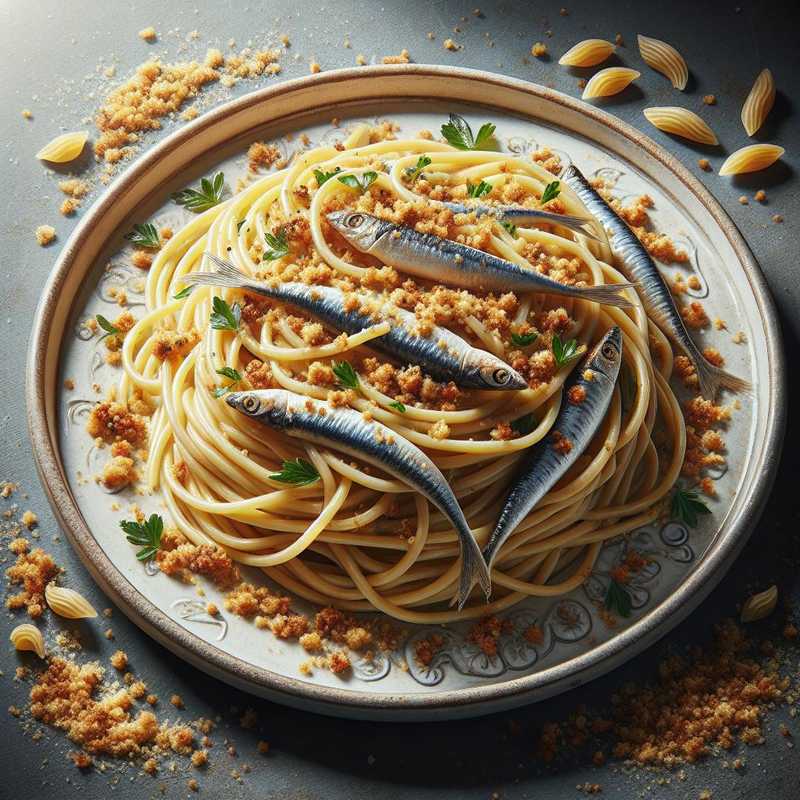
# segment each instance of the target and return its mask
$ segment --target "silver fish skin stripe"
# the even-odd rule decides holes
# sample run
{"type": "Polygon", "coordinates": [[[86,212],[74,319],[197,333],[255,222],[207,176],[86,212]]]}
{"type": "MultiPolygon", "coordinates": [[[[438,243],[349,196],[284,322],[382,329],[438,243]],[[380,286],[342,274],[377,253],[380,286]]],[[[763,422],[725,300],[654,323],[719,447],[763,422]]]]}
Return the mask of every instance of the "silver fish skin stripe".
{"type": "Polygon", "coordinates": [[[628,226],[599,194],[575,166],[571,165],[564,172],[562,180],[573,189],[588,210],[607,231],[612,251],[626,277],[636,285],[647,313],[664,333],[693,363],[697,371],[702,393],[708,400],[713,400],[720,385],[736,391],[747,390],[749,383],[714,366],[707,361],[689,334],[682,319],[666,282],[651,256],[628,226]]]}
{"type": "MultiPolygon", "coordinates": [[[[372,293],[360,291],[359,296],[368,304],[375,304],[379,321],[388,321],[392,324],[388,333],[369,342],[369,346],[393,356],[404,364],[418,365],[435,379],[446,382],[451,380],[460,387],[487,390],[518,390],[528,388],[528,384],[521,375],[493,354],[475,347],[450,330],[436,326],[427,337],[413,332],[418,322],[413,313],[397,307],[372,293]]],[[[376,319],[360,313],[359,309],[346,310],[346,297],[342,291],[334,287],[309,285],[296,282],[288,282],[273,286],[250,278],[229,262],[210,253],[205,253],[219,267],[215,273],[200,272],[189,274],[182,279],[184,283],[212,285],[244,289],[307,311],[330,327],[351,334],[355,334],[374,324],[376,319]]]]}
{"type": "Polygon", "coordinates": [[[508,222],[515,225],[524,226],[542,222],[559,225],[594,240],[598,238],[587,226],[591,225],[591,221],[580,217],[517,206],[470,205],[456,202],[445,201],[441,204],[457,213],[469,214],[473,212],[480,216],[492,216],[499,222],[508,222]]]}
{"type": "Polygon", "coordinates": [[[437,282],[444,282],[479,291],[490,290],[526,292],[530,291],[590,300],[603,304],[624,307],[633,305],[620,294],[629,284],[602,285],[583,287],[565,285],[544,276],[535,271],[469,246],[428,233],[422,234],[412,228],[384,221],[366,213],[339,211],[327,214],[328,221],[354,247],[406,272],[437,282]]]}
{"type": "Polygon", "coordinates": [[[376,420],[366,421],[360,412],[347,407],[335,407],[327,403],[281,389],[229,393],[225,399],[230,406],[260,423],[295,437],[338,450],[381,468],[427,498],[452,524],[458,536],[462,559],[457,599],[460,608],[464,606],[475,580],[479,582],[488,598],[490,591],[488,568],[461,508],[447,481],[432,460],[413,444],[376,420]]]}
{"type": "Polygon", "coordinates": [[[530,448],[521,461],[513,485],[501,511],[497,524],[484,550],[484,557],[490,569],[499,549],[540,501],[576,461],[593,439],[609,408],[622,359],[622,338],[620,328],[614,327],[608,331],[583,360],[563,387],[561,407],[551,429],[571,442],[572,448],[566,453],[556,451],[552,433],[530,448]],[[581,403],[572,403],[568,398],[569,389],[580,386],[585,392],[585,397],[581,403]],[[586,378],[587,370],[591,371],[591,381],[586,378]]]}

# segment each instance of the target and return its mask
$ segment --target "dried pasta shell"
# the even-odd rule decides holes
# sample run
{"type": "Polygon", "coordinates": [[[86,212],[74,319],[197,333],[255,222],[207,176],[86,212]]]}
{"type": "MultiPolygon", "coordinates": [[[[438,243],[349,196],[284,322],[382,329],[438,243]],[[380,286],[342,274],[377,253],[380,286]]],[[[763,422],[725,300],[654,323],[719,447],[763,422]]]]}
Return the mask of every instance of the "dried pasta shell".
{"type": "Polygon", "coordinates": [[[641,73],[633,69],[622,67],[609,67],[598,72],[589,80],[582,94],[582,100],[613,95],[618,93],[625,89],[631,82],[639,77],[641,73]]]}
{"type": "Polygon", "coordinates": [[[35,156],[39,159],[55,163],[63,163],[71,161],[78,157],[82,151],[88,138],[88,131],[81,131],[62,134],[54,139],[39,151],[35,156]]]}
{"type": "Polygon", "coordinates": [[[44,659],[45,654],[44,640],[41,631],[34,625],[29,623],[25,623],[17,626],[12,630],[9,637],[16,650],[21,651],[31,651],[36,653],[39,658],[44,659]]]}
{"type": "Polygon", "coordinates": [[[772,585],[767,590],[749,597],[744,604],[742,608],[740,618],[743,623],[751,622],[759,620],[769,616],[776,607],[778,596],[778,590],[776,585],[772,585]]]}
{"type": "Polygon", "coordinates": [[[776,92],[773,76],[769,69],[765,69],[758,75],[742,108],[741,117],[742,123],[748,135],[751,136],[762,126],[774,103],[776,92]]]}
{"type": "Polygon", "coordinates": [[[665,75],[676,89],[683,90],[688,82],[688,68],[686,62],[677,50],[666,42],[641,35],[637,36],[639,50],[642,58],[649,66],[665,75]]]}
{"type": "Polygon", "coordinates": [[[651,124],[661,130],[699,143],[713,145],[718,144],[717,137],[705,121],[692,111],[679,107],[652,107],[642,110],[645,116],[651,124]]]}
{"type": "Polygon", "coordinates": [[[776,145],[761,143],[743,147],[731,154],[722,165],[719,171],[719,175],[731,175],[757,171],[767,168],[781,157],[785,151],[782,147],[776,145]]]}
{"type": "Polygon", "coordinates": [[[594,66],[606,60],[615,51],[615,45],[605,40],[599,39],[586,39],[576,44],[561,56],[558,63],[564,66],[589,67],[594,66]]]}
{"type": "Polygon", "coordinates": [[[53,583],[49,583],[45,589],[45,597],[48,605],[52,611],[60,616],[71,619],[90,618],[97,617],[97,612],[85,598],[75,590],[57,586],[53,583]]]}

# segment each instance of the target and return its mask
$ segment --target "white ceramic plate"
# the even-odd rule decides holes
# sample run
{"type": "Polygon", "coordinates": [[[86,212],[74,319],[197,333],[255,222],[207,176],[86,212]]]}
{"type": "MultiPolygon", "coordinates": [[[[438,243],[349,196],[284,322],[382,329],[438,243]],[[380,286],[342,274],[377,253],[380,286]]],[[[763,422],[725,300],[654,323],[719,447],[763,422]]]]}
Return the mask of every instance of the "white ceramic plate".
{"type": "MultiPolygon", "coordinates": [[[[543,87],[484,73],[416,64],[334,72],[277,85],[228,103],[174,133],[136,162],[87,213],[62,253],[42,297],[32,336],[27,385],[31,434],[41,475],[58,517],[96,580],[145,631],[198,667],[236,685],[278,701],[343,716],[416,719],[477,715],[540,699],[598,676],[647,647],[685,617],[718,582],[752,530],[777,466],[784,414],[784,375],[774,309],[751,253],[728,217],[694,177],[648,138],[603,112],[543,87]],[[230,186],[246,169],[246,145],[259,138],[278,139],[287,156],[303,146],[293,133],[307,132],[313,145],[343,138],[358,120],[393,119],[410,135],[423,128],[436,131],[452,109],[476,123],[492,120],[503,148],[522,154],[545,144],[587,174],[613,179],[618,197],[649,193],[655,202],[654,221],[692,255],[682,272],[698,274],[706,312],[727,322],[728,332],[708,331],[702,339],[721,350],[732,372],[750,379],[756,390],[734,414],[727,436],[727,468],[713,476],[720,499],[701,528],[689,531],[677,523],[650,526],[606,545],[587,584],[561,599],[533,598],[501,616],[510,623],[493,658],[466,641],[464,625],[436,629],[447,643],[426,669],[414,662],[413,643],[431,629],[411,626],[401,651],[356,663],[346,680],[319,669],[306,678],[297,669],[307,656],[297,643],[278,640],[232,614],[209,618],[194,589],[140,564],[117,526],[132,501],[148,512],[160,510],[160,498],[123,494],[111,499],[91,477],[99,470],[98,454],[83,429],[87,412],[100,396],[94,385],[109,387],[119,374],[103,362],[101,345],[78,322],[96,314],[115,315],[111,287],[124,288],[133,312],[142,301],[143,273],[130,265],[122,233],[147,216],[176,228],[190,215],[169,202],[169,192],[221,167],[230,186]],[[612,570],[631,545],[650,554],[653,562],[629,584],[634,614],[610,630],[598,615],[612,570]],[[531,646],[521,633],[534,622],[544,630],[544,642],[531,646]],[[732,331],[745,331],[747,344],[732,344],[732,331]],[[76,382],[73,392],[62,389],[65,376],[76,382]]],[[[209,584],[206,598],[224,604],[209,584]]],[[[298,611],[313,611],[306,603],[296,602],[298,611]]]]}

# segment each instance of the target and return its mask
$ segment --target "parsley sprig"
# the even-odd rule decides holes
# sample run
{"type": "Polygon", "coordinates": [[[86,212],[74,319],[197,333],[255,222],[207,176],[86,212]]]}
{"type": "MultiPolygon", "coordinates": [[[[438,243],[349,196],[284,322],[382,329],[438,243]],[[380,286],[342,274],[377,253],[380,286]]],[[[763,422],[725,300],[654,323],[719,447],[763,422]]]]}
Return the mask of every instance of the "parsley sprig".
{"type": "Polygon", "coordinates": [[[101,328],[106,332],[101,336],[99,341],[101,341],[107,337],[119,334],[122,332],[106,318],[103,315],[97,314],[96,319],[101,328]]]}
{"type": "Polygon", "coordinates": [[[489,143],[494,133],[496,125],[489,123],[485,123],[480,127],[477,136],[473,135],[472,129],[465,119],[459,115],[451,113],[449,117],[449,122],[441,125],[441,133],[450,145],[461,150],[475,150],[486,149],[485,145],[489,143]]]}
{"type": "Polygon", "coordinates": [[[212,328],[216,330],[224,330],[237,331],[240,325],[241,317],[241,309],[238,303],[231,306],[220,297],[214,296],[212,303],[212,313],[210,317],[210,323],[212,328]]]}
{"type": "Polygon", "coordinates": [[[290,250],[287,236],[285,231],[281,231],[276,235],[266,232],[264,237],[269,249],[265,251],[262,257],[262,261],[270,261],[279,259],[289,255],[290,250]]]}
{"type": "Polygon", "coordinates": [[[419,157],[415,166],[406,168],[404,172],[408,180],[413,183],[420,175],[425,167],[431,164],[431,159],[427,156],[423,155],[419,157]]]}
{"type": "Polygon", "coordinates": [[[479,183],[473,184],[467,181],[467,192],[469,197],[474,198],[479,198],[484,195],[488,195],[492,189],[492,185],[482,179],[479,183]]]}
{"type": "Polygon", "coordinates": [[[282,464],[282,468],[281,472],[269,475],[271,479],[279,482],[292,484],[298,486],[303,486],[312,484],[321,478],[316,468],[309,462],[302,458],[298,458],[293,460],[284,460],[282,464]]]}
{"type": "Polygon", "coordinates": [[[359,379],[357,374],[351,364],[345,360],[340,362],[333,362],[332,370],[339,381],[339,385],[343,388],[357,390],[359,389],[359,379]]]}
{"type": "Polygon", "coordinates": [[[508,221],[501,221],[502,228],[505,228],[512,237],[516,237],[517,229],[516,225],[508,221]]]}
{"type": "Polygon", "coordinates": [[[313,172],[319,188],[320,187],[331,178],[335,176],[341,172],[341,167],[337,167],[333,171],[327,172],[318,169],[314,169],[313,172]]]}
{"type": "Polygon", "coordinates": [[[672,516],[690,527],[695,527],[698,523],[698,514],[710,514],[711,511],[699,497],[696,492],[684,490],[680,487],[676,487],[672,498],[671,507],[671,512],[672,516]]]}
{"type": "Polygon", "coordinates": [[[228,366],[215,370],[217,374],[228,379],[229,383],[218,387],[213,391],[213,395],[215,398],[219,398],[231,391],[242,381],[242,375],[235,369],[228,366]]]}
{"type": "Polygon", "coordinates": [[[552,345],[552,350],[558,367],[562,367],[580,354],[580,349],[575,339],[563,342],[558,334],[553,336],[552,345]]]}
{"type": "Polygon", "coordinates": [[[188,285],[173,295],[173,299],[178,300],[183,299],[189,296],[194,287],[192,285],[188,285]]]}
{"type": "Polygon", "coordinates": [[[344,185],[357,191],[363,194],[369,187],[372,183],[376,181],[378,176],[376,172],[372,171],[368,171],[363,173],[360,177],[354,174],[348,174],[337,177],[337,180],[344,185]]]}
{"type": "Polygon", "coordinates": [[[160,248],[161,243],[159,234],[155,226],[151,223],[137,224],[133,224],[133,230],[125,235],[125,239],[129,240],[133,244],[139,247],[154,249],[160,248]]]}
{"type": "Polygon", "coordinates": [[[390,402],[389,407],[392,408],[401,413],[406,413],[406,407],[401,401],[395,401],[391,403],[390,402]]]}
{"type": "Polygon", "coordinates": [[[220,170],[210,179],[203,177],[200,182],[200,189],[188,188],[172,194],[172,198],[175,203],[183,206],[188,210],[198,213],[206,211],[220,203],[224,187],[224,174],[220,170]]]}
{"type": "Polygon", "coordinates": [[[163,520],[158,514],[152,514],[149,519],[143,522],[124,520],[120,521],[120,526],[131,544],[141,547],[136,556],[138,560],[145,561],[153,557],[158,551],[163,531],[163,520]]]}
{"type": "Polygon", "coordinates": [[[607,610],[620,616],[626,618],[630,616],[632,608],[632,600],[630,595],[618,581],[612,579],[610,583],[605,597],[604,604],[607,610]]]}
{"type": "Polygon", "coordinates": [[[556,180],[555,181],[548,183],[544,190],[540,200],[540,204],[544,205],[551,200],[556,198],[560,193],[560,181],[556,180]]]}
{"type": "Polygon", "coordinates": [[[532,344],[538,337],[538,333],[535,331],[531,331],[527,333],[511,333],[511,343],[518,347],[526,347],[532,344]]]}

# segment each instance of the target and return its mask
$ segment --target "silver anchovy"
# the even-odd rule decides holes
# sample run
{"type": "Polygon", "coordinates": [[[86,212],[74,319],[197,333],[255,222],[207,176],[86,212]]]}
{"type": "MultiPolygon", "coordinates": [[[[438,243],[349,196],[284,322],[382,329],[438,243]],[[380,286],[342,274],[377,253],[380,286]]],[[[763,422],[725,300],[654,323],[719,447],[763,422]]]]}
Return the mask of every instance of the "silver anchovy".
{"type": "Polygon", "coordinates": [[[576,167],[569,166],[562,178],[576,193],[588,210],[608,232],[611,249],[626,277],[635,283],[648,314],[671,341],[692,361],[697,373],[701,394],[712,402],[721,386],[734,391],[746,391],[751,386],[747,381],[732,375],[707,361],[689,335],[667,284],[650,255],[629,227],[591,185],[576,167]]]}
{"type": "Polygon", "coordinates": [[[596,433],[608,409],[621,364],[622,350],[622,338],[620,329],[615,327],[608,331],[590,352],[563,387],[561,408],[553,424],[552,433],[533,446],[524,456],[518,469],[515,481],[506,500],[495,528],[484,551],[484,557],[490,568],[499,549],[541,499],[560,479],[575,462],[589,444],[596,433]]]}
{"type": "Polygon", "coordinates": [[[592,226],[592,220],[576,216],[549,212],[545,210],[533,209],[520,206],[507,206],[475,205],[447,201],[442,204],[456,213],[468,214],[473,212],[480,216],[492,216],[500,223],[506,222],[520,226],[532,225],[538,222],[544,222],[561,226],[594,240],[599,239],[587,226],[592,226]]]}
{"type": "Polygon", "coordinates": [[[534,291],[594,301],[603,304],[624,307],[633,305],[620,294],[629,284],[604,285],[578,287],[562,284],[536,272],[475,248],[431,234],[422,234],[412,228],[386,221],[362,212],[337,211],[327,214],[328,221],[354,247],[406,272],[439,282],[446,282],[471,289],[494,289],[502,291],[534,291]]]}
{"type": "Polygon", "coordinates": [[[359,293],[360,306],[347,311],[347,296],[337,288],[325,286],[312,286],[297,282],[288,282],[273,286],[250,278],[229,262],[210,253],[205,253],[219,268],[213,273],[199,272],[186,275],[181,281],[190,284],[213,285],[247,290],[307,311],[331,327],[354,335],[375,322],[371,315],[374,309],[380,319],[392,322],[389,332],[370,341],[369,346],[387,353],[406,364],[416,364],[433,377],[443,381],[452,381],[460,387],[501,390],[518,390],[528,388],[528,384],[522,376],[499,358],[488,352],[474,347],[459,336],[447,329],[436,326],[427,337],[415,332],[417,320],[413,313],[397,307],[372,293],[359,293]],[[361,310],[362,304],[369,308],[369,314],[361,310]]]}
{"type": "Polygon", "coordinates": [[[375,465],[389,473],[427,498],[452,524],[458,536],[462,560],[457,598],[459,609],[463,607],[476,578],[488,598],[490,591],[489,572],[478,545],[455,496],[441,472],[430,458],[413,444],[376,420],[366,421],[361,413],[348,407],[334,407],[328,403],[280,389],[233,392],[225,397],[230,406],[260,423],[295,437],[333,448],[375,465]]]}

